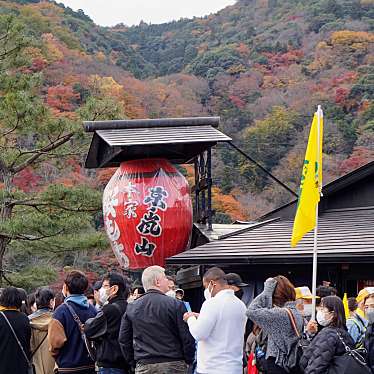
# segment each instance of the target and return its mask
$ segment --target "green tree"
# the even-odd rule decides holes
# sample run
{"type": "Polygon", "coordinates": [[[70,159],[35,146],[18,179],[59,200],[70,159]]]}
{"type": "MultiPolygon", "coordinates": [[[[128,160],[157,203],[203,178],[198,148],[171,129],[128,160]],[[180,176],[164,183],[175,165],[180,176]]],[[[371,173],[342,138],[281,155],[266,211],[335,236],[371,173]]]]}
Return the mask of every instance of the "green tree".
{"type": "MultiPolygon", "coordinates": [[[[95,230],[92,217],[101,209],[101,193],[90,187],[89,182],[74,185],[40,177],[47,168],[63,171],[67,169],[66,160],[78,160],[84,150],[81,121],[78,116],[72,121],[69,116],[53,115],[45,104],[42,95],[42,77],[28,69],[30,65],[24,48],[34,41],[26,39],[27,31],[13,16],[0,16],[0,106],[0,285],[4,278],[9,281],[5,267],[6,252],[14,256],[7,261],[12,265],[12,270],[19,271],[33,258],[39,255],[51,259],[67,252],[101,247],[106,245],[104,234],[95,230]],[[38,175],[39,185],[31,189],[29,174],[38,175]]],[[[98,107],[108,120],[113,116],[111,112],[120,113],[111,101],[109,109],[93,103],[96,98],[91,98],[82,110],[88,120],[99,114],[91,112],[93,107],[98,107]]],[[[25,271],[25,277],[30,277],[30,268],[25,271]]],[[[20,282],[20,278],[10,276],[15,282],[20,282]]]]}
{"type": "MultiPolygon", "coordinates": [[[[289,149],[295,144],[297,139],[298,117],[294,111],[281,107],[274,107],[265,119],[256,122],[255,126],[248,128],[244,133],[244,148],[247,153],[256,160],[260,162],[269,171],[278,164],[282,157],[284,157],[289,149]]],[[[266,175],[254,165],[244,162],[241,166],[241,174],[248,178],[250,187],[255,190],[260,190],[266,185],[266,175]]]]}

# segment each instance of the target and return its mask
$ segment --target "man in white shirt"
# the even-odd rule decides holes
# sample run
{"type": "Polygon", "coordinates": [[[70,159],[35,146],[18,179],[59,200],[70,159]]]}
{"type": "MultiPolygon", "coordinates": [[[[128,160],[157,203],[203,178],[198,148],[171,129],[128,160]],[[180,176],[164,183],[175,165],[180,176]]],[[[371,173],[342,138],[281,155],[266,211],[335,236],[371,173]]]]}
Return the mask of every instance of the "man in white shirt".
{"type": "Polygon", "coordinates": [[[205,301],[199,314],[191,312],[185,313],[184,319],[188,324],[190,332],[198,343],[197,354],[197,374],[243,374],[243,356],[244,334],[246,319],[246,306],[235,295],[233,290],[229,288],[224,272],[219,268],[213,267],[204,274],[203,280],[205,301]]]}

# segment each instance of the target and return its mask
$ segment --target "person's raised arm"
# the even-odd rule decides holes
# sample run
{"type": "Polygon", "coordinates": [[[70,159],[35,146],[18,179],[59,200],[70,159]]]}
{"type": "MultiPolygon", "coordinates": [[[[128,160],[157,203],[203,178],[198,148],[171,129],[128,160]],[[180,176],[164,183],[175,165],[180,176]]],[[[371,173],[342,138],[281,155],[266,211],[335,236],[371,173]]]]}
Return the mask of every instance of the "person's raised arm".
{"type": "Polygon", "coordinates": [[[279,317],[279,311],[272,309],[272,299],[275,288],[277,284],[277,280],[270,278],[265,281],[264,288],[263,292],[256,297],[249,306],[246,313],[248,318],[265,330],[274,319],[279,317]]]}

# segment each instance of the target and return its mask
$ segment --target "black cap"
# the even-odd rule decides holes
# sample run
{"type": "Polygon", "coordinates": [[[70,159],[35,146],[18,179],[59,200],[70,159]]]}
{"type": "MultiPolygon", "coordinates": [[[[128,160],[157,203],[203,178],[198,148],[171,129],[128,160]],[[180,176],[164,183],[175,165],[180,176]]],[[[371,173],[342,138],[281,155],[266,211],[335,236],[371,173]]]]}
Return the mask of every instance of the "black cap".
{"type": "Polygon", "coordinates": [[[245,283],[244,283],[239,275],[235,273],[229,273],[227,274],[226,274],[225,278],[227,281],[229,285],[231,285],[239,287],[244,287],[249,285],[245,283]]]}

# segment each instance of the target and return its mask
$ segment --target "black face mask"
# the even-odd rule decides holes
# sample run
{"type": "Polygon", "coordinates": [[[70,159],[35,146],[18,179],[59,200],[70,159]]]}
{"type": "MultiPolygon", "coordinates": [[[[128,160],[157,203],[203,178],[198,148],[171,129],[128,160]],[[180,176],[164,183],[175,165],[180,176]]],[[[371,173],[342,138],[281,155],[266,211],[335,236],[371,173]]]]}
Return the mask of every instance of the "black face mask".
{"type": "Polygon", "coordinates": [[[237,298],[241,299],[244,293],[242,289],[237,290],[239,291],[234,292],[236,297],[239,297],[237,298]]]}

